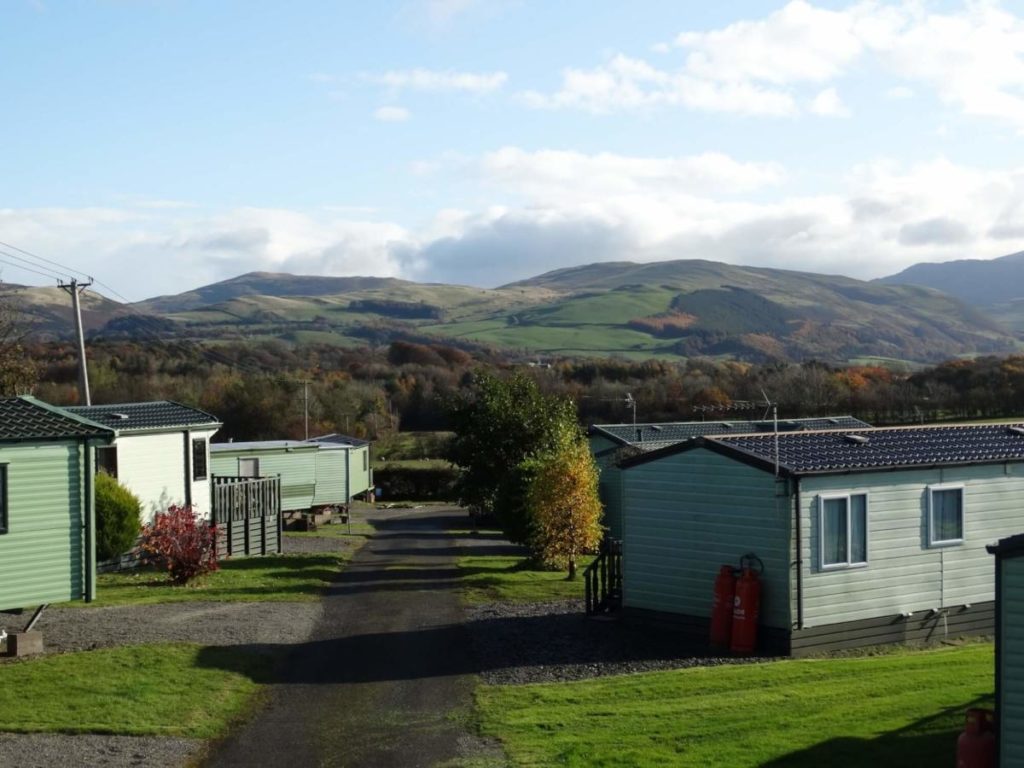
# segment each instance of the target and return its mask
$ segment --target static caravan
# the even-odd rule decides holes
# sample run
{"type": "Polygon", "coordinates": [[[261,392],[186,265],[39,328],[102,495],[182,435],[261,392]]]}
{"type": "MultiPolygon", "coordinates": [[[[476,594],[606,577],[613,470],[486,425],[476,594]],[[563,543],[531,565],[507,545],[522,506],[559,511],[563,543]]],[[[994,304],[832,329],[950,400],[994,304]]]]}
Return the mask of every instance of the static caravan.
{"type": "Polygon", "coordinates": [[[114,445],[97,449],[96,467],[115,477],[138,497],[142,504],[142,523],[149,523],[156,512],[162,512],[172,505],[191,505],[194,510],[205,517],[210,517],[211,499],[209,472],[209,441],[222,425],[217,418],[200,410],[171,401],[69,407],[63,410],[111,428],[117,436],[114,445]]]}
{"type": "Polygon", "coordinates": [[[1024,768],[1024,533],[1003,539],[987,550],[995,556],[996,630],[996,715],[998,746],[998,767],[1003,768],[1024,768]]]}
{"type": "Polygon", "coordinates": [[[708,627],[713,582],[719,567],[752,552],[764,562],[760,629],[765,645],[794,655],[867,645],[992,632],[995,585],[985,546],[1024,527],[1024,425],[955,425],[704,437],[623,460],[623,608],[627,613],[657,615],[704,634],[708,627]]]}
{"type": "Polygon", "coordinates": [[[95,596],[95,513],[93,489],[94,449],[113,442],[114,431],[29,397],[0,400],[0,610],[78,599],[92,600],[95,596]]]}
{"type": "Polygon", "coordinates": [[[329,434],[309,440],[321,446],[331,446],[344,449],[346,453],[346,503],[373,488],[373,477],[370,465],[370,442],[339,434],[329,434]]]}
{"type": "MultiPolygon", "coordinates": [[[[599,492],[604,509],[604,523],[612,538],[621,539],[622,480],[618,463],[628,457],[676,445],[707,435],[741,434],[774,431],[775,424],[773,420],[755,421],[713,421],[591,425],[588,430],[590,448],[599,470],[599,492]]],[[[836,429],[859,429],[871,426],[850,416],[779,420],[778,425],[779,431],[798,431],[836,429]]]]}
{"type": "Polygon", "coordinates": [[[281,512],[296,512],[310,509],[314,504],[316,488],[318,445],[302,441],[280,440],[214,444],[210,446],[211,458],[211,469],[214,476],[225,477],[260,477],[281,476],[281,512]]]}

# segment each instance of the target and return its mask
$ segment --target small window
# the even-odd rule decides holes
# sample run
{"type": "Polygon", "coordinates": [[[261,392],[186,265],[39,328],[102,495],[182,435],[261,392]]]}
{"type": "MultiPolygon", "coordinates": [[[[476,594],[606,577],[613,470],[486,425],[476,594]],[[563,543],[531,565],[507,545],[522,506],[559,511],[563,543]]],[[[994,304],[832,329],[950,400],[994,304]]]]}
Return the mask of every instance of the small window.
{"type": "Polygon", "coordinates": [[[366,471],[368,467],[368,455],[365,450],[362,454],[362,467],[363,471],[366,471]]]}
{"type": "Polygon", "coordinates": [[[238,458],[238,477],[259,477],[259,458],[238,458]]]}
{"type": "Polygon", "coordinates": [[[102,471],[114,478],[118,478],[118,455],[116,446],[110,446],[106,447],[98,447],[96,450],[96,468],[97,472],[102,471]]]}
{"type": "Polygon", "coordinates": [[[9,520],[8,516],[7,469],[7,464],[0,465],[0,535],[8,533],[9,520]]]}
{"type": "Polygon", "coordinates": [[[847,495],[819,496],[819,527],[820,565],[823,570],[867,565],[868,556],[867,494],[849,494],[847,495]]]}
{"type": "Polygon", "coordinates": [[[962,544],[964,537],[964,489],[962,485],[947,486],[931,486],[928,490],[928,524],[929,546],[941,546],[962,544]]]}
{"type": "Polygon", "coordinates": [[[192,439],[192,481],[207,480],[208,469],[207,468],[207,440],[204,438],[192,439]]]}

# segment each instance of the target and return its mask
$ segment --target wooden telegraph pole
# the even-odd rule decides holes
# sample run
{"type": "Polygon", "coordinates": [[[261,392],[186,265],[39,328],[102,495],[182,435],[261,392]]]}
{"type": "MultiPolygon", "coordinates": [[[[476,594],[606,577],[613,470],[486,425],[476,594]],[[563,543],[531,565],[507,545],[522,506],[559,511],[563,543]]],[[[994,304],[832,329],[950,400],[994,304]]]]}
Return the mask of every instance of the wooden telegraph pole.
{"type": "Polygon", "coordinates": [[[59,282],[59,287],[71,295],[76,328],[79,365],[79,392],[82,403],[87,406],[91,405],[91,401],[88,378],[84,336],[81,317],[80,300],[81,293],[92,284],[92,280],[82,283],[73,278],[69,283],[59,282]]]}

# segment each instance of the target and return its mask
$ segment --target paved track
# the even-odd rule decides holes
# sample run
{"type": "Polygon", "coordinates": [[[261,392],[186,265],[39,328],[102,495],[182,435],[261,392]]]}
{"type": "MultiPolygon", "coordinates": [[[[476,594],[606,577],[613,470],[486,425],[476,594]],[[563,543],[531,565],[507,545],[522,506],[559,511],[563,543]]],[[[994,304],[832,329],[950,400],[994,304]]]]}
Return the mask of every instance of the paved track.
{"type": "Polygon", "coordinates": [[[341,766],[413,768],[443,764],[463,758],[500,757],[501,751],[480,741],[461,724],[472,708],[473,667],[456,590],[457,575],[454,560],[459,548],[456,536],[446,532],[457,512],[434,508],[389,518],[341,574],[324,599],[324,617],[309,642],[297,646],[285,666],[280,683],[273,686],[266,707],[211,753],[206,765],[287,768],[291,766],[341,766]]]}

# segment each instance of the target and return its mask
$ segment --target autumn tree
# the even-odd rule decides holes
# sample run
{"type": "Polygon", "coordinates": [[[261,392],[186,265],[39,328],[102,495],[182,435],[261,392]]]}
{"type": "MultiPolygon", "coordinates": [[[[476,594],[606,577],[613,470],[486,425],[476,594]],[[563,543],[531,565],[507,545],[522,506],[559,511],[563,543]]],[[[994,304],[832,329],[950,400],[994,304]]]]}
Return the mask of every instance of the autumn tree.
{"type": "Polygon", "coordinates": [[[601,519],[602,509],[598,494],[598,472],[591,452],[579,428],[566,431],[553,449],[527,461],[531,468],[527,502],[531,524],[529,543],[535,558],[546,565],[567,569],[569,580],[576,577],[578,556],[596,548],[602,537],[601,519]]]}
{"type": "Polygon", "coordinates": [[[18,311],[10,294],[0,295],[0,397],[10,397],[30,393],[37,380],[38,374],[37,367],[22,346],[23,331],[18,311]]]}
{"type": "Polygon", "coordinates": [[[529,518],[525,503],[528,478],[519,469],[526,458],[552,450],[565,429],[576,424],[575,407],[567,399],[543,394],[533,380],[519,372],[505,379],[484,371],[475,374],[449,405],[449,416],[455,435],[449,445],[446,458],[462,469],[456,488],[461,503],[484,515],[495,514],[506,535],[514,542],[525,544],[529,536],[529,518]]]}

